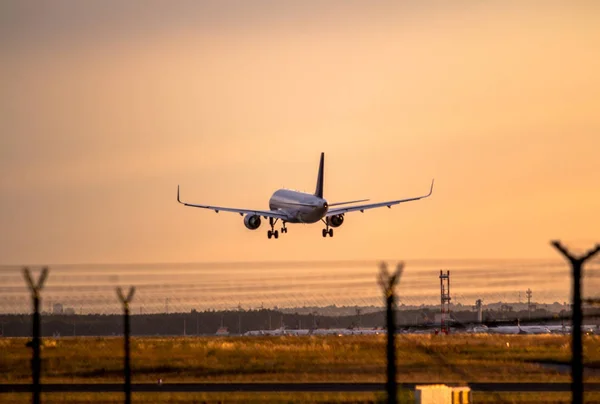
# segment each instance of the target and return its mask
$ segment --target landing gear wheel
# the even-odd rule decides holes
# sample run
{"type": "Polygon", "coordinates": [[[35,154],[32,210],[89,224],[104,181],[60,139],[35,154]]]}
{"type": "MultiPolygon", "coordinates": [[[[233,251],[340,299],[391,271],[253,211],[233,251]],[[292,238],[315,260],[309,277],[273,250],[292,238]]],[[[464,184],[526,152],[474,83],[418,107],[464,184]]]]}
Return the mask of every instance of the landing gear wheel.
{"type": "Polygon", "coordinates": [[[271,237],[275,237],[277,239],[279,234],[277,230],[274,230],[274,226],[279,219],[275,219],[275,221],[272,217],[268,219],[271,227],[271,230],[268,230],[267,234],[269,239],[271,239],[271,237]]]}
{"type": "Polygon", "coordinates": [[[326,237],[328,233],[326,229],[323,229],[322,232],[322,236],[325,237],[326,237]]]}
{"type": "Polygon", "coordinates": [[[329,229],[328,233],[330,237],[333,237],[333,229],[329,229]]]}

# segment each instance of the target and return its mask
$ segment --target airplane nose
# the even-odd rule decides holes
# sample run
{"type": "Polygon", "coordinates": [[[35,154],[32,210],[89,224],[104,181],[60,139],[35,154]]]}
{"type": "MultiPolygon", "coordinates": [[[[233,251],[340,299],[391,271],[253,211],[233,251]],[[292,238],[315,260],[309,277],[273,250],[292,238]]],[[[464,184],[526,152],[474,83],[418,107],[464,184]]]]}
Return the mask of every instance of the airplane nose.
{"type": "Polygon", "coordinates": [[[326,201],[323,205],[323,208],[327,208],[328,206],[327,202],[326,201]]]}

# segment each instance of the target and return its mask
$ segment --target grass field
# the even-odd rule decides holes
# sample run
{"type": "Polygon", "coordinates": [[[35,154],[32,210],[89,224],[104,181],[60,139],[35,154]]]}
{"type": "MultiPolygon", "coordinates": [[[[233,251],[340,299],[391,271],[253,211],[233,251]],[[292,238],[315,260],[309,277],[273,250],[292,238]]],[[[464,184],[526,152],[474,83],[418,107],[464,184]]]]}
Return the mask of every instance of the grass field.
{"type": "MultiPolygon", "coordinates": [[[[348,381],[381,382],[385,380],[385,336],[316,336],[312,337],[233,337],[131,338],[133,382],[154,382],[160,378],[164,381],[237,381],[242,382],[265,381],[348,381]]],[[[567,362],[570,357],[569,336],[518,336],[464,335],[437,336],[427,335],[398,336],[397,345],[398,379],[403,382],[440,382],[527,381],[540,382],[569,381],[569,375],[538,365],[540,361],[567,362]]],[[[45,338],[42,349],[43,367],[42,380],[48,382],[117,382],[122,380],[123,357],[123,340],[119,338],[45,338]]],[[[18,338],[0,339],[0,383],[29,382],[31,350],[25,346],[27,340],[18,338]]],[[[584,356],[587,363],[595,364],[600,362],[600,337],[585,337],[584,356]]],[[[586,379],[598,381],[600,377],[594,372],[588,372],[586,379]]]]}
{"type": "MultiPolygon", "coordinates": [[[[212,393],[202,394],[162,393],[158,394],[144,393],[137,393],[132,395],[132,402],[137,403],[207,403],[214,404],[221,403],[252,404],[267,403],[271,404],[280,403],[316,403],[323,404],[327,403],[346,404],[383,404],[387,402],[384,394],[358,393],[347,394],[343,393],[334,394],[330,393],[253,393],[249,394],[235,393],[212,393]]],[[[527,404],[542,403],[547,404],[570,403],[571,399],[570,393],[503,393],[493,394],[473,393],[473,403],[522,403],[527,404]]],[[[93,393],[71,394],[50,393],[42,395],[42,403],[123,403],[123,394],[111,393],[93,393]]],[[[6,394],[0,396],[1,403],[23,403],[31,400],[31,396],[27,394],[6,394]]],[[[400,392],[398,396],[398,403],[414,403],[414,395],[410,392],[400,392]]],[[[600,393],[585,394],[584,403],[600,403],[600,393]]]]}
{"type": "MultiPolygon", "coordinates": [[[[337,336],[289,337],[227,337],[131,338],[133,382],[155,382],[160,378],[164,383],[197,381],[210,382],[236,381],[240,382],[277,381],[310,382],[385,382],[385,336],[337,336]]],[[[570,374],[542,366],[537,362],[567,362],[570,357],[570,341],[568,336],[541,335],[537,336],[446,335],[398,335],[397,346],[398,378],[400,382],[436,383],[501,381],[518,382],[569,382],[570,374]]],[[[123,340],[119,338],[48,338],[43,340],[42,356],[43,360],[42,382],[121,382],[123,378],[123,340]]],[[[256,393],[244,394],[236,401],[235,395],[211,393],[203,395],[174,394],[170,402],[187,401],[190,396],[196,396],[195,402],[219,402],[227,396],[226,402],[250,402],[260,396],[260,402],[379,402],[376,394],[271,394],[256,393]]],[[[29,365],[31,350],[25,346],[27,339],[0,339],[0,383],[30,383],[31,377],[29,365]]],[[[584,356],[587,364],[595,365],[600,362],[600,337],[588,336],[584,338],[584,356]]],[[[486,395],[477,394],[478,402],[535,402],[538,395],[495,394],[496,399],[489,401],[486,395]]],[[[553,394],[546,397],[543,402],[569,402],[568,394],[553,394]]],[[[586,369],[586,381],[600,381],[600,373],[586,369]]],[[[123,399],[121,394],[106,394],[101,401],[115,397],[115,403],[123,399]]],[[[21,395],[0,395],[4,401],[21,395]]],[[[139,400],[149,402],[139,393],[139,400]]],[[[406,392],[405,399],[410,400],[411,394],[406,392]]],[[[166,392],[155,396],[166,398],[166,392]]]]}

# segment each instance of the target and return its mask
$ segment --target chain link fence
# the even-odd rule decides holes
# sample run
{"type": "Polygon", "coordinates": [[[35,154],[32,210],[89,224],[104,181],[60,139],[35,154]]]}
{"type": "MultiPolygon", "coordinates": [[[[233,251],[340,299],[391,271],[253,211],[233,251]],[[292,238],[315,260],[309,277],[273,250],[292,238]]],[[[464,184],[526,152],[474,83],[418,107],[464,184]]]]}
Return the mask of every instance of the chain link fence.
{"type": "MultiPolygon", "coordinates": [[[[349,382],[383,382],[387,373],[387,391],[391,398],[396,379],[406,378],[406,358],[394,358],[409,344],[417,344],[409,350],[424,352],[439,365],[452,368],[443,351],[434,352],[426,340],[410,339],[411,334],[437,335],[444,320],[452,334],[557,334],[557,338],[572,332],[571,269],[560,257],[555,260],[408,260],[400,277],[387,290],[380,274],[381,261],[332,261],[103,265],[51,265],[44,280],[38,284],[41,268],[0,267],[0,321],[4,358],[3,392],[14,391],[16,383],[33,392],[33,402],[39,402],[42,384],[115,382],[125,380],[126,403],[137,383],[190,382],[317,382],[326,374],[334,374],[349,382]],[[452,284],[449,314],[440,311],[440,270],[449,271],[452,284]],[[297,337],[287,349],[270,337],[297,337]],[[355,337],[355,342],[333,342],[326,335],[355,337]],[[27,357],[33,358],[29,367],[22,361],[27,357]]],[[[598,333],[598,309],[594,306],[600,279],[600,259],[588,261],[583,272],[584,333],[598,333]]],[[[469,383],[470,374],[457,381],[469,383]]],[[[384,260],[394,266],[399,260],[384,260]]]]}

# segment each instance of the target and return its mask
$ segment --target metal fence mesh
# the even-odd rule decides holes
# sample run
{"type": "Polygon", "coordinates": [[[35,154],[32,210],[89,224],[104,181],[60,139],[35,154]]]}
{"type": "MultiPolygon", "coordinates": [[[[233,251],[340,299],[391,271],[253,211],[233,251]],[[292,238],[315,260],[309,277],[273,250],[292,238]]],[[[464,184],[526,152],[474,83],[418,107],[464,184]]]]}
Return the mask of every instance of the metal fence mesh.
{"type": "MultiPolygon", "coordinates": [[[[319,381],[328,373],[356,382],[384,381],[386,372],[384,351],[386,334],[391,324],[386,316],[386,298],[378,280],[381,261],[305,261],[301,262],[265,262],[99,265],[53,265],[40,293],[42,377],[49,381],[96,382],[118,381],[123,373],[124,305],[116,290],[122,286],[124,299],[131,285],[136,289],[128,306],[131,337],[132,370],[124,372],[138,382],[168,376],[169,382],[202,381],[319,381]],[[341,345],[330,341],[296,340],[294,351],[278,343],[270,345],[267,335],[318,336],[361,334],[363,339],[341,345]],[[239,335],[260,336],[261,340],[228,339],[239,335]],[[86,364],[70,365],[68,357],[86,364]],[[289,360],[298,361],[301,370],[289,360]]],[[[395,290],[394,325],[397,335],[408,335],[393,349],[428,356],[424,363],[409,365],[400,359],[397,376],[412,380],[406,369],[417,375],[424,374],[419,366],[440,366],[452,370],[450,380],[467,382],[469,378],[494,379],[494,370],[487,375],[460,367],[444,353],[444,349],[462,350],[460,341],[448,348],[435,347],[430,340],[411,339],[410,334],[438,334],[444,325],[450,326],[450,334],[491,333],[538,333],[557,334],[557,349],[564,350],[571,320],[571,269],[564,260],[408,260],[395,290]],[[450,313],[441,313],[440,270],[450,273],[450,313]],[[483,304],[478,315],[477,299],[483,304]]],[[[32,293],[24,279],[22,266],[2,266],[0,270],[0,321],[3,347],[10,352],[2,367],[10,368],[31,355],[24,343],[32,338],[32,293]]],[[[583,276],[584,320],[588,334],[598,332],[598,309],[595,304],[600,278],[600,259],[586,263],[583,276]]],[[[21,371],[4,373],[4,382],[28,382],[32,371],[23,364],[21,371]]],[[[41,268],[30,267],[34,285],[41,268]]],[[[393,266],[399,260],[385,260],[393,266]]]]}

